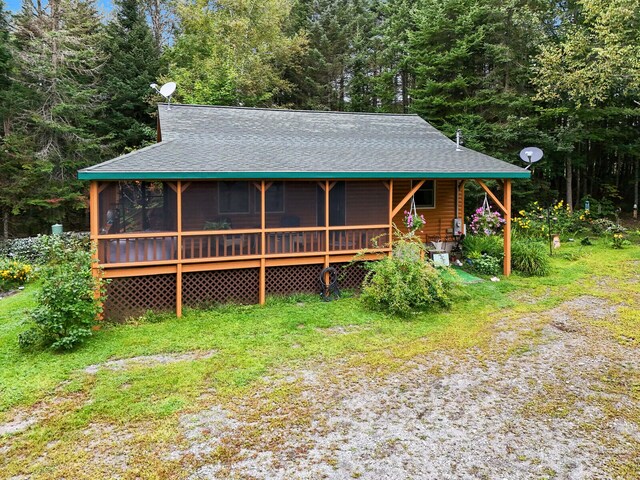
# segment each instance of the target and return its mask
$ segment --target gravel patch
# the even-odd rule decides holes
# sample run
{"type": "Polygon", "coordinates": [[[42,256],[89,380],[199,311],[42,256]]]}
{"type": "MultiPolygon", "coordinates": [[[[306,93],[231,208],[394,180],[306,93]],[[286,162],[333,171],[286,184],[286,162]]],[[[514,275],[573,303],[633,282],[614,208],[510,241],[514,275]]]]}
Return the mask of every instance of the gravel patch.
{"type": "Polygon", "coordinates": [[[212,357],[218,352],[214,350],[202,352],[190,352],[178,354],[163,354],[143,356],[132,357],[124,359],[109,361],[103,363],[90,365],[84,369],[84,372],[90,374],[96,374],[101,370],[109,370],[114,371],[125,370],[134,367],[151,367],[185,361],[190,361],[204,359],[212,357]]]}
{"type": "Polygon", "coordinates": [[[11,435],[21,432],[26,430],[40,420],[39,416],[35,415],[32,413],[19,413],[9,422],[0,424],[0,436],[11,435]]]}

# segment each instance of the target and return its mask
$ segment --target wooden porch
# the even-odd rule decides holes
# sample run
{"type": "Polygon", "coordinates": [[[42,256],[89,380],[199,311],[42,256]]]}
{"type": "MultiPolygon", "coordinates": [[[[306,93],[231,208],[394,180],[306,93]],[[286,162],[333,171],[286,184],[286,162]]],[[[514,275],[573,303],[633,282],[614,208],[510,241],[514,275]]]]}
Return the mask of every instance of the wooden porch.
{"type": "MultiPolygon", "coordinates": [[[[104,278],[120,279],[128,277],[170,276],[169,290],[176,289],[171,300],[177,315],[181,317],[184,295],[190,295],[183,283],[183,276],[201,272],[255,270],[257,274],[257,302],[264,304],[270,272],[276,267],[319,266],[349,262],[357,252],[368,250],[362,260],[374,260],[391,253],[389,241],[393,234],[393,224],[400,225],[404,209],[426,180],[388,180],[307,181],[170,181],[90,182],[91,239],[97,244],[97,256],[104,278]]],[[[464,180],[442,179],[434,193],[434,208],[425,210],[427,225],[422,237],[446,236],[450,231],[453,218],[464,218],[464,180]]],[[[510,274],[510,202],[511,180],[504,180],[504,202],[499,202],[482,181],[477,182],[488,191],[507,219],[505,230],[505,275],[510,274]]]]}

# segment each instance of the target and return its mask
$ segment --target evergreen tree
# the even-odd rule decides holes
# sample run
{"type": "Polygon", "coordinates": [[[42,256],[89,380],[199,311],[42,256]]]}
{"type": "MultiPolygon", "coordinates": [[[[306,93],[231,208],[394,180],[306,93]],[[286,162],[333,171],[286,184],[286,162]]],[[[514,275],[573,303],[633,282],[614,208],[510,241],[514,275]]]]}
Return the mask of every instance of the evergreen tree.
{"type": "Polygon", "coordinates": [[[102,70],[103,81],[102,88],[105,104],[102,110],[102,121],[103,135],[110,138],[110,146],[113,154],[117,155],[140,146],[155,139],[155,121],[152,115],[154,108],[148,101],[151,91],[149,85],[157,80],[161,72],[160,54],[150,29],[146,22],[141,0],[116,0],[116,17],[106,25],[103,49],[107,57],[102,70]]]}
{"type": "Polygon", "coordinates": [[[0,167],[3,173],[0,182],[0,210],[3,226],[2,230],[5,240],[9,235],[9,222],[13,199],[7,190],[15,178],[15,165],[11,160],[11,153],[7,144],[6,138],[10,133],[11,115],[10,106],[10,92],[12,85],[10,74],[12,67],[12,54],[10,50],[10,44],[9,21],[7,13],[4,8],[4,1],[0,0],[0,167]]]}
{"type": "Polygon", "coordinates": [[[76,171],[100,160],[103,149],[97,134],[97,112],[100,106],[99,83],[103,57],[100,46],[101,22],[93,0],[51,0],[46,4],[25,2],[21,11],[16,17],[15,39],[16,49],[16,78],[24,90],[23,105],[16,120],[27,137],[23,143],[30,149],[21,153],[32,158],[29,170],[25,171],[23,202],[30,206],[44,224],[64,220],[68,223],[84,222],[85,184],[77,180],[76,171]]]}
{"type": "Polygon", "coordinates": [[[377,56],[380,47],[376,38],[376,29],[378,13],[377,0],[298,0],[292,15],[291,31],[304,31],[307,39],[307,49],[300,62],[295,68],[287,70],[286,77],[294,86],[289,94],[279,99],[280,103],[292,104],[298,108],[333,110],[373,111],[377,109],[378,103],[375,93],[375,77],[379,71],[377,56]]]}
{"type": "Polygon", "coordinates": [[[532,80],[536,88],[536,97],[556,122],[544,125],[547,130],[562,132],[574,130],[570,144],[566,146],[564,162],[565,194],[568,205],[581,203],[581,195],[618,195],[619,191],[629,199],[633,190],[634,204],[638,202],[638,171],[640,167],[637,133],[639,110],[635,102],[640,85],[640,4],[635,0],[578,0],[577,2],[559,3],[555,12],[552,34],[543,46],[532,69],[532,80]]]}
{"type": "Polygon", "coordinates": [[[415,74],[409,48],[409,37],[415,30],[415,0],[389,0],[382,3],[380,12],[381,22],[379,27],[382,49],[381,71],[376,81],[376,89],[380,102],[382,111],[391,112],[408,113],[411,102],[411,89],[415,86],[414,82],[415,74]]]}

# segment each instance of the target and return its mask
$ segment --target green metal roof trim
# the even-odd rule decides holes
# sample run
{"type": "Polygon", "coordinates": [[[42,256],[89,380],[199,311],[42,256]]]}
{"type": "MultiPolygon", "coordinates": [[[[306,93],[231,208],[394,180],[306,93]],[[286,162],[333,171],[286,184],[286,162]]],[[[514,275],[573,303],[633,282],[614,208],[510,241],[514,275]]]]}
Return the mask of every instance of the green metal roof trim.
{"type": "Polygon", "coordinates": [[[217,179],[245,179],[260,180],[283,179],[397,179],[419,179],[423,178],[434,179],[440,178],[453,179],[509,179],[530,178],[529,171],[523,172],[500,173],[490,172],[433,173],[425,172],[344,172],[340,173],[332,172],[199,172],[113,172],[105,173],[101,172],[79,171],[78,178],[82,180],[194,180],[217,179]]]}
{"type": "Polygon", "coordinates": [[[464,147],[457,149],[455,143],[417,115],[328,112],[185,105],[172,105],[170,110],[162,104],[158,111],[162,141],[158,143],[79,171],[79,178],[86,180],[164,179],[323,179],[376,178],[529,178],[530,172],[522,168],[464,147]]]}

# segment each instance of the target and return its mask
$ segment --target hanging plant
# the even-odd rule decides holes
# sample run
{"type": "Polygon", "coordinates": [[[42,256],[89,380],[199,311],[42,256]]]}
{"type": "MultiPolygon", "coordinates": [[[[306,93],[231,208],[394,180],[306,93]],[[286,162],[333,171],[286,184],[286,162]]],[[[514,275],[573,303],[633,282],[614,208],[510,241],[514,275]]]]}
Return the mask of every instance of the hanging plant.
{"type": "Polygon", "coordinates": [[[477,209],[471,217],[471,222],[470,227],[473,233],[488,236],[497,234],[499,232],[506,221],[502,217],[498,211],[491,211],[486,195],[482,206],[477,209]]]}
{"type": "Polygon", "coordinates": [[[421,229],[426,223],[424,216],[422,214],[418,215],[416,206],[415,202],[415,198],[412,197],[411,206],[409,211],[405,210],[404,213],[403,222],[410,235],[412,235],[417,231],[421,229]]]}

